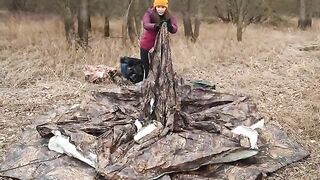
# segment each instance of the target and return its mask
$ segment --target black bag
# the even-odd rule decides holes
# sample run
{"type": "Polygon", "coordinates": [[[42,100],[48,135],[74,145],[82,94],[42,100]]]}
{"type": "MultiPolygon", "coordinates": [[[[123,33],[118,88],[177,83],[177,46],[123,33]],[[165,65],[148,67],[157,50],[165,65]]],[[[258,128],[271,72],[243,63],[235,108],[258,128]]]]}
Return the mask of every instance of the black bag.
{"type": "Polygon", "coordinates": [[[142,81],[144,76],[144,71],[143,64],[141,60],[137,58],[127,57],[125,56],[120,58],[120,66],[122,75],[127,79],[134,83],[137,83],[142,81]]]}

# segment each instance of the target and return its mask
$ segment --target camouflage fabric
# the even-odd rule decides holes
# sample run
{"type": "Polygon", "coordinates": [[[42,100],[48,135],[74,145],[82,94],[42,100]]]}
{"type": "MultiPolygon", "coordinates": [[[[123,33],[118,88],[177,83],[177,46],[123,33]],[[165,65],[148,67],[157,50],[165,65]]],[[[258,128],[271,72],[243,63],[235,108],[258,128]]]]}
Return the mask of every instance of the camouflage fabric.
{"type": "Polygon", "coordinates": [[[86,65],[85,64],[84,69],[85,80],[91,83],[100,83],[111,84],[124,85],[133,84],[129,82],[131,81],[126,80],[117,69],[108,66],[102,65],[96,65],[98,66],[90,65],[86,65]]]}
{"type": "Polygon", "coordinates": [[[150,77],[144,81],[142,90],[136,86],[124,88],[117,87],[111,88],[104,92],[95,92],[85,98],[80,105],[70,108],[66,107],[55,110],[35,120],[35,124],[31,126],[22,134],[22,138],[9,152],[0,166],[0,176],[26,179],[153,179],[256,179],[269,174],[291,163],[301,160],[310,154],[296,142],[287,137],[285,133],[277,127],[269,123],[265,127],[259,134],[258,150],[250,150],[243,142],[244,138],[232,134],[231,130],[240,125],[249,126],[262,119],[255,105],[249,97],[216,92],[208,89],[196,88],[184,83],[182,79],[177,78],[172,68],[169,41],[166,30],[162,28],[152,59],[152,69],[150,77]],[[95,169],[73,158],[50,151],[46,146],[54,128],[59,130],[65,135],[70,137],[70,141],[83,153],[95,153],[98,157],[98,164],[95,169]],[[137,129],[133,122],[137,119],[142,119],[145,125],[157,120],[163,124],[163,130],[152,138],[138,144],[133,139],[137,129]],[[150,106],[151,99],[155,99],[154,106],[150,106]]]}
{"type": "Polygon", "coordinates": [[[147,123],[152,120],[155,120],[160,122],[164,125],[165,129],[163,131],[162,136],[166,134],[169,130],[173,131],[173,126],[175,119],[173,118],[180,110],[180,96],[176,93],[178,93],[178,81],[175,73],[173,69],[172,61],[171,56],[171,50],[169,44],[169,35],[166,24],[164,23],[157,38],[157,41],[154,47],[154,51],[150,55],[151,60],[150,65],[151,66],[148,78],[143,82],[142,95],[142,114],[140,119],[143,119],[147,123]],[[154,101],[153,107],[150,107],[150,101],[154,101]]]}

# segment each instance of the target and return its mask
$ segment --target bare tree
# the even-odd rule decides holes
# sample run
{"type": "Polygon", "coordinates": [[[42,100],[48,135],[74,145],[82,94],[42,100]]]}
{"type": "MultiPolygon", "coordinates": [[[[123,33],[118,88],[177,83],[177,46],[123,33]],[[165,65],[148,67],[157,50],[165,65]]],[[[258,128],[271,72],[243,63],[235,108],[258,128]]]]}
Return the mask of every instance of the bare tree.
{"type": "Polygon", "coordinates": [[[87,48],[88,46],[88,25],[89,27],[88,19],[89,15],[88,14],[88,0],[80,0],[78,15],[78,29],[79,41],[79,45],[84,48],[87,48]]]}
{"type": "Polygon", "coordinates": [[[130,13],[131,10],[132,12],[132,6],[133,0],[129,0],[127,9],[125,13],[123,18],[122,31],[122,36],[123,44],[126,44],[128,37],[128,32],[130,28],[129,27],[129,23],[131,22],[129,22],[131,18],[129,17],[130,13]]]}
{"type": "Polygon", "coordinates": [[[70,5],[70,0],[66,0],[64,1],[60,1],[61,4],[62,2],[63,14],[65,30],[65,34],[67,42],[69,46],[72,45],[72,41],[74,37],[75,32],[74,25],[73,16],[70,5]]]}
{"type": "Polygon", "coordinates": [[[226,0],[228,1],[223,0],[223,2],[221,2],[219,0],[213,1],[212,1],[214,4],[214,8],[217,18],[218,18],[223,22],[228,23],[233,21],[232,9],[230,8],[233,7],[229,4],[231,4],[231,1],[226,0]]]}
{"type": "Polygon", "coordinates": [[[14,11],[21,11],[25,10],[26,6],[26,4],[27,0],[12,0],[10,7],[11,10],[14,11]]]}
{"type": "Polygon", "coordinates": [[[185,36],[188,37],[192,37],[193,32],[192,31],[192,24],[190,15],[191,13],[191,0],[187,0],[187,4],[186,9],[183,13],[183,21],[185,36]]]}
{"type": "Polygon", "coordinates": [[[135,0],[134,7],[134,20],[135,28],[137,36],[140,36],[141,32],[141,28],[142,20],[143,13],[142,8],[143,8],[142,3],[142,1],[140,0],[135,0]]]}
{"type": "Polygon", "coordinates": [[[200,34],[200,29],[202,14],[202,7],[204,6],[200,6],[203,4],[199,1],[201,0],[198,0],[197,4],[197,8],[195,20],[194,30],[192,38],[193,42],[197,42],[196,41],[198,38],[200,34]]]}
{"type": "Polygon", "coordinates": [[[312,26],[312,0],[298,0],[299,10],[299,14],[298,27],[303,30],[305,30],[307,28],[312,26]]]}
{"type": "Polygon", "coordinates": [[[141,27],[141,21],[142,17],[141,6],[142,2],[139,0],[129,0],[127,9],[124,16],[123,20],[122,31],[123,43],[125,44],[128,37],[129,35],[130,42],[134,45],[137,41],[138,36],[140,35],[141,27]]]}
{"type": "Polygon", "coordinates": [[[103,14],[105,18],[103,19],[105,19],[104,24],[104,37],[110,37],[110,18],[109,18],[111,14],[109,10],[111,6],[111,5],[110,1],[105,1],[107,0],[103,1],[104,12],[103,14]]]}
{"type": "Polygon", "coordinates": [[[235,2],[236,8],[237,6],[238,13],[236,14],[237,20],[236,24],[237,26],[237,41],[242,41],[243,31],[245,24],[245,14],[248,12],[245,12],[249,2],[247,1],[249,0],[239,0],[241,1],[237,1],[240,3],[235,2]]]}
{"type": "Polygon", "coordinates": [[[244,30],[250,23],[253,23],[261,21],[261,19],[263,11],[262,0],[228,0],[226,1],[227,17],[224,19],[230,19],[232,23],[236,24],[237,28],[237,40],[242,42],[242,38],[244,30]]]}
{"type": "Polygon", "coordinates": [[[105,15],[104,31],[104,36],[106,37],[110,37],[110,23],[109,16],[107,15],[105,15]]]}
{"type": "Polygon", "coordinates": [[[137,39],[137,32],[135,24],[135,2],[136,4],[137,0],[132,0],[132,1],[129,6],[128,11],[128,22],[127,20],[128,27],[127,25],[128,29],[128,33],[130,40],[130,41],[133,45],[136,41],[137,39]]]}
{"type": "Polygon", "coordinates": [[[87,21],[88,25],[88,31],[91,31],[92,29],[91,16],[90,8],[88,8],[87,20],[89,21],[87,21]]]}
{"type": "Polygon", "coordinates": [[[191,0],[187,0],[186,2],[187,4],[186,8],[183,12],[183,22],[185,35],[186,37],[191,39],[191,41],[196,42],[197,38],[198,38],[200,33],[201,15],[201,6],[200,0],[197,0],[196,5],[196,14],[195,18],[194,29],[192,27],[191,12],[192,2],[191,0]]]}
{"type": "Polygon", "coordinates": [[[60,10],[60,15],[61,13],[64,22],[65,34],[68,45],[71,46],[73,41],[75,37],[75,30],[74,23],[75,25],[74,18],[74,14],[72,11],[71,4],[71,0],[59,0],[55,2],[57,3],[56,4],[59,10],[60,10]]]}

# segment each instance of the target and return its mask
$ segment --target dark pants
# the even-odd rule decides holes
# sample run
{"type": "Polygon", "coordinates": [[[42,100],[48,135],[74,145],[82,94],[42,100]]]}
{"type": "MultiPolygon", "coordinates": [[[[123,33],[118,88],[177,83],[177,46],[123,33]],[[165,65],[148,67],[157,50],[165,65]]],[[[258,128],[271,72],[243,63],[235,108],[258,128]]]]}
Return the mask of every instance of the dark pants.
{"type": "Polygon", "coordinates": [[[140,56],[143,64],[145,76],[146,79],[148,76],[150,66],[148,54],[149,52],[149,50],[147,50],[140,48],[140,56]]]}

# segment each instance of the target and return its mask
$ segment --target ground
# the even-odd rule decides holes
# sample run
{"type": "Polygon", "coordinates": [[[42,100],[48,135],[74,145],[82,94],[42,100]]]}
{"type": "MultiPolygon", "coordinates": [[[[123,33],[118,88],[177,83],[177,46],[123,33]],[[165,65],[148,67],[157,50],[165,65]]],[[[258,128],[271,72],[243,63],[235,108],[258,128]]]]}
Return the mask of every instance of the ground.
{"type": "MultiPolygon", "coordinates": [[[[293,25],[289,27],[272,27],[265,25],[250,25],[244,32],[244,40],[240,43],[235,41],[235,27],[230,24],[202,24],[200,37],[196,43],[191,43],[184,38],[182,28],[178,34],[172,36],[171,44],[175,69],[179,75],[191,80],[204,79],[217,85],[217,90],[234,94],[245,94],[251,96],[257,104],[259,110],[267,122],[277,124],[293,138],[304,146],[312,154],[309,158],[284,168],[272,175],[269,179],[318,179],[320,175],[320,134],[319,130],[320,112],[320,50],[302,48],[320,44],[320,22],[315,20],[312,29],[305,31],[300,31],[293,25]]],[[[39,115],[53,108],[67,104],[79,103],[86,93],[96,89],[107,88],[107,85],[94,85],[85,82],[82,70],[83,64],[104,64],[117,67],[120,55],[139,56],[138,47],[124,47],[119,39],[121,24],[115,20],[111,22],[112,38],[104,39],[102,31],[102,19],[97,18],[93,20],[93,28],[90,40],[90,48],[87,52],[77,51],[72,48],[68,49],[65,43],[62,21],[57,17],[32,15],[6,15],[0,22],[0,113],[0,162],[13,143],[18,141],[20,132],[39,115]]]]}

